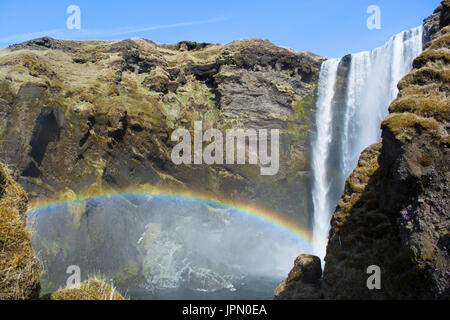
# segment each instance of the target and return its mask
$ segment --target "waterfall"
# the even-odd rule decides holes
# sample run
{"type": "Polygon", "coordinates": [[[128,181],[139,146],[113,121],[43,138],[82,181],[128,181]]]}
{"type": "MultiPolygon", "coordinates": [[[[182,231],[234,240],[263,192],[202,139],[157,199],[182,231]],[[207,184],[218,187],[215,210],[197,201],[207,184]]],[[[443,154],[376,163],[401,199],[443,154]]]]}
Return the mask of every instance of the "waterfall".
{"type": "MultiPolygon", "coordinates": [[[[327,181],[327,175],[326,160],[328,156],[329,145],[331,142],[332,99],[334,94],[334,86],[336,78],[339,60],[335,59],[331,59],[324,62],[321,68],[319,78],[317,109],[317,115],[316,119],[317,127],[317,137],[314,145],[312,158],[313,160],[314,180],[313,191],[313,203],[315,213],[326,213],[330,211],[329,203],[326,201],[329,188],[327,181]]],[[[314,214],[313,238],[313,242],[318,249],[324,249],[319,244],[325,239],[326,242],[328,230],[328,214],[314,214]]],[[[323,252],[316,252],[320,257],[324,256],[323,252]]]]}
{"type": "Polygon", "coordinates": [[[323,260],[325,255],[331,216],[343,190],[346,177],[351,173],[356,166],[361,151],[369,145],[380,140],[380,124],[388,112],[388,106],[398,93],[397,84],[400,79],[411,70],[413,60],[422,50],[422,43],[423,28],[419,27],[394,35],[385,45],[371,51],[362,52],[346,56],[340,59],[329,59],[322,64],[319,76],[318,95],[316,106],[316,132],[312,140],[312,164],[313,176],[312,199],[314,211],[313,220],[313,240],[315,247],[315,254],[323,260]]]}

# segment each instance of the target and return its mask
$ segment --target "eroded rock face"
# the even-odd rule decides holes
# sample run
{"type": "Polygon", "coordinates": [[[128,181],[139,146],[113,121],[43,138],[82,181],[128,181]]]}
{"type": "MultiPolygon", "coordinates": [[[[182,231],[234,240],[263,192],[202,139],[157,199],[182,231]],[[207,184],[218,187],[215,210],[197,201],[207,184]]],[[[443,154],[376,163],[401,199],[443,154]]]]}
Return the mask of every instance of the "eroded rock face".
{"type": "Polygon", "coordinates": [[[399,82],[399,94],[389,107],[390,114],[382,122],[382,142],[370,146],[362,152],[357,167],[346,181],[345,189],[332,217],[323,276],[315,290],[302,282],[297,282],[295,287],[288,287],[285,280],[276,293],[276,297],[290,298],[321,297],[327,299],[448,299],[450,292],[450,260],[448,255],[450,224],[448,191],[449,151],[449,138],[448,133],[450,120],[449,51],[450,28],[447,19],[450,7],[448,1],[444,1],[433,17],[425,21],[437,35],[430,34],[432,41],[425,46],[426,50],[414,60],[414,69],[399,82]],[[367,267],[377,265],[381,271],[381,290],[369,290],[367,286],[367,267]],[[432,23],[438,23],[436,28],[432,28],[432,23]]]}
{"type": "Polygon", "coordinates": [[[430,16],[425,19],[423,24],[424,26],[424,42],[425,46],[431,40],[433,40],[442,35],[441,30],[446,26],[450,24],[450,0],[443,0],[441,3],[430,16]]]}
{"type": "Polygon", "coordinates": [[[67,188],[76,192],[98,193],[106,189],[123,189],[134,186],[147,185],[196,190],[214,195],[255,203],[308,225],[309,201],[309,150],[308,135],[312,127],[313,109],[319,69],[323,58],[275,46],[267,41],[255,39],[239,40],[226,45],[200,44],[193,42],[183,42],[176,45],[160,45],[144,39],[105,42],[95,41],[71,41],[41,38],[0,50],[0,73],[2,80],[0,87],[0,146],[5,152],[0,156],[18,171],[18,180],[33,198],[56,196],[67,188]],[[171,162],[170,153],[175,143],[170,140],[171,133],[182,126],[192,131],[195,120],[202,120],[204,129],[215,127],[224,132],[227,128],[280,129],[280,170],[276,176],[261,176],[259,165],[177,166],[171,162]]]}
{"type": "Polygon", "coordinates": [[[0,164],[0,300],[23,299],[31,299],[38,298],[40,289],[39,272],[39,265],[31,247],[30,237],[25,225],[25,219],[28,202],[27,196],[23,189],[13,180],[0,164]]]}
{"type": "Polygon", "coordinates": [[[289,273],[288,277],[282,281],[282,282],[275,291],[275,299],[280,300],[289,299],[287,300],[306,299],[321,299],[321,294],[319,291],[319,285],[322,274],[321,263],[320,258],[313,255],[303,254],[295,259],[293,268],[289,273]]]}

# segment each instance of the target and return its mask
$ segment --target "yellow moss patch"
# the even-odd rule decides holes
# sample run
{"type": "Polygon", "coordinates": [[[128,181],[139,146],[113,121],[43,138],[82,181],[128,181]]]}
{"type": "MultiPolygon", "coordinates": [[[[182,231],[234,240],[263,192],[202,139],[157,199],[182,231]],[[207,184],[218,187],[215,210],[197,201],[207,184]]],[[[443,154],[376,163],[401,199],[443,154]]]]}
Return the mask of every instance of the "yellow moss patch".
{"type": "Polygon", "coordinates": [[[418,115],[425,117],[435,117],[439,119],[446,119],[450,117],[449,100],[442,96],[434,96],[412,95],[401,97],[392,102],[389,109],[390,112],[404,113],[405,112],[415,113],[418,115]]]}
{"type": "MultiPolygon", "coordinates": [[[[442,36],[438,38],[431,42],[431,45],[429,45],[429,49],[435,49],[444,48],[448,48],[450,45],[450,33],[447,33],[442,36]]],[[[448,27],[447,27],[442,30],[449,30],[448,27]]]]}
{"type": "Polygon", "coordinates": [[[427,96],[436,95],[440,95],[444,93],[442,92],[445,92],[447,86],[446,84],[438,83],[428,83],[430,84],[422,85],[411,85],[402,89],[401,92],[401,97],[404,97],[410,95],[423,95],[427,96]]]}
{"type": "Polygon", "coordinates": [[[53,293],[49,295],[49,300],[126,300],[123,296],[112,287],[104,282],[95,279],[91,279],[81,283],[79,287],[67,288],[58,290],[53,293]]]}
{"type": "Polygon", "coordinates": [[[418,128],[435,137],[440,139],[441,137],[439,131],[439,123],[435,119],[431,118],[426,118],[416,115],[412,113],[404,112],[406,113],[394,113],[387,116],[382,122],[382,126],[390,129],[390,131],[396,135],[399,135],[405,132],[409,129],[418,128]]]}
{"type": "Polygon", "coordinates": [[[352,211],[355,205],[360,202],[362,196],[365,192],[370,179],[372,178],[379,168],[378,157],[381,147],[381,143],[375,143],[365,149],[361,154],[358,163],[358,165],[347,179],[344,193],[339,202],[338,207],[333,216],[333,220],[337,227],[341,227],[345,224],[347,217],[352,211]]]}
{"type": "Polygon", "coordinates": [[[398,88],[401,90],[411,85],[425,85],[434,82],[438,83],[441,82],[448,83],[450,80],[450,70],[446,69],[439,69],[434,66],[427,66],[422,68],[413,70],[409,73],[403,78],[402,78],[398,84],[398,88]]]}
{"type": "Polygon", "coordinates": [[[450,60],[450,52],[447,50],[442,48],[437,50],[427,49],[414,60],[414,66],[417,68],[421,67],[425,65],[430,61],[433,62],[438,60],[442,60],[444,63],[448,63],[450,60]]]}

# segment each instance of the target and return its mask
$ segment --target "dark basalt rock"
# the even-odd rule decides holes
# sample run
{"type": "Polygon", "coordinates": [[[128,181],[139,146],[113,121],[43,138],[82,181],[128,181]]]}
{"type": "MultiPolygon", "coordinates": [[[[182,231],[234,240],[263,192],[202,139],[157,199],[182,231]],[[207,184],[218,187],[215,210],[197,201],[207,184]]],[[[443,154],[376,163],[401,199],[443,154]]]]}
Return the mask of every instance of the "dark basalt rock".
{"type": "Polygon", "coordinates": [[[424,47],[426,47],[429,42],[433,40],[442,35],[441,30],[446,26],[450,24],[450,0],[443,0],[439,6],[434,10],[433,14],[426,18],[423,23],[424,29],[424,40],[423,38],[424,47]]]}

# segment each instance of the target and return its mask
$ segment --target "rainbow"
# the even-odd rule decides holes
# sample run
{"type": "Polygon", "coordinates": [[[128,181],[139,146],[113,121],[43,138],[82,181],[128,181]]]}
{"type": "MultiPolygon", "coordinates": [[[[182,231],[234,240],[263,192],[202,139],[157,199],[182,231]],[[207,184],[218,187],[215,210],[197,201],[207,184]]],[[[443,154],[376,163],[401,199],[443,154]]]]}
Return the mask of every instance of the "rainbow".
{"type": "Polygon", "coordinates": [[[117,198],[126,198],[152,197],[170,200],[181,200],[196,203],[201,203],[215,207],[225,208],[249,218],[254,219],[267,225],[290,237],[307,245],[312,248],[313,246],[311,233],[306,228],[302,227],[275,213],[260,207],[254,205],[241,203],[220,198],[206,194],[187,191],[174,190],[151,187],[147,189],[130,189],[122,191],[111,191],[94,194],[79,195],[75,198],[65,199],[55,199],[37,200],[31,204],[27,214],[33,216],[45,212],[64,208],[67,204],[74,204],[89,200],[109,200],[117,198]]]}

